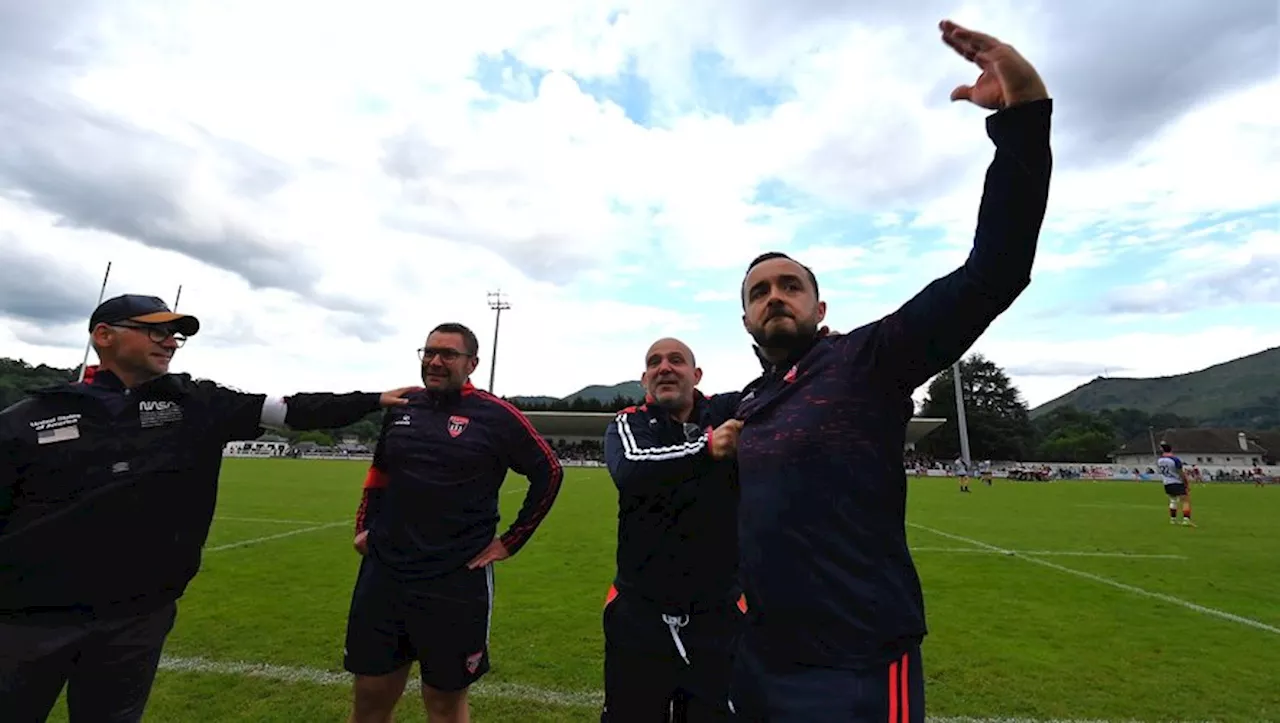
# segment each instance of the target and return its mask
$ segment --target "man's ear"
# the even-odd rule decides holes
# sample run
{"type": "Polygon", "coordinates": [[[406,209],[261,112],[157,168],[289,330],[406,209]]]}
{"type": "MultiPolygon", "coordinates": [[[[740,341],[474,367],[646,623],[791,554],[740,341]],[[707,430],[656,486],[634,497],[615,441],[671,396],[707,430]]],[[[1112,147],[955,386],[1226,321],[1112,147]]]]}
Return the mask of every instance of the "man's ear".
{"type": "Polygon", "coordinates": [[[91,333],[91,343],[95,350],[100,350],[106,348],[110,348],[114,339],[112,331],[110,327],[104,324],[98,324],[91,333]]]}
{"type": "Polygon", "coordinates": [[[703,375],[701,368],[695,367],[693,375],[693,379],[695,386],[700,383],[703,375]]]}

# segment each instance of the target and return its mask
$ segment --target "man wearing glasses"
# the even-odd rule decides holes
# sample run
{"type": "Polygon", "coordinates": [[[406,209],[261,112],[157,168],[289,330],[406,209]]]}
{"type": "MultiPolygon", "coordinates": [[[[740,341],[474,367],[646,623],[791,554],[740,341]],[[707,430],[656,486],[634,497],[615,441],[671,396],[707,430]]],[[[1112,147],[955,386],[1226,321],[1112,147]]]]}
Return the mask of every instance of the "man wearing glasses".
{"type": "Polygon", "coordinates": [[[100,364],[90,380],[38,390],[0,414],[0,709],[7,720],[43,721],[66,684],[70,719],[121,722],[141,719],[166,637],[176,618],[176,602],[198,570],[214,510],[223,448],[228,441],[257,438],[264,427],[314,429],[346,426],[381,407],[404,405],[407,388],[385,393],[301,394],[283,398],[243,393],[168,370],[174,352],[201,328],[196,317],[174,313],[159,298],[127,294],[104,301],[93,313],[88,326],[100,364]]]}
{"type": "Polygon", "coordinates": [[[552,506],[560,488],[562,468],[555,453],[523,414],[504,400],[474,387],[468,379],[478,365],[478,340],[464,324],[446,323],[433,329],[419,353],[424,390],[408,395],[408,406],[386,412],[357,515],[355,547],[363,556],[352,594],[343,664],[355,677],[352,722],[387,722],[404,690],[412,661],[419,661],[423,700],[430,723],[469,721],[468,688],[489,670],[489,627],[494,595],[493,563],[515,554],[530,538],[552,506]],[[499,491],[510,469],[530,481],[523,505],[508,531],[495,538],[499,514],[499,491]]]}

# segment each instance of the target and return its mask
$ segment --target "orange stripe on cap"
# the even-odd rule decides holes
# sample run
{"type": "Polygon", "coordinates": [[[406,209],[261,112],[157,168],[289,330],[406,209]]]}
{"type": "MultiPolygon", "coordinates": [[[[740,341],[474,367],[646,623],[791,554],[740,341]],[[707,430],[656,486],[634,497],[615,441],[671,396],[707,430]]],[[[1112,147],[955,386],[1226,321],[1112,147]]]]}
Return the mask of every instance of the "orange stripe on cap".
{"type": "Polygon", "coordinates": [[[388,482],[388,477],[386,473],[376,467],[371,466],[368,471],[363,485],[365,489],[374,488],[382,488],[387,486],[388,482]]]}

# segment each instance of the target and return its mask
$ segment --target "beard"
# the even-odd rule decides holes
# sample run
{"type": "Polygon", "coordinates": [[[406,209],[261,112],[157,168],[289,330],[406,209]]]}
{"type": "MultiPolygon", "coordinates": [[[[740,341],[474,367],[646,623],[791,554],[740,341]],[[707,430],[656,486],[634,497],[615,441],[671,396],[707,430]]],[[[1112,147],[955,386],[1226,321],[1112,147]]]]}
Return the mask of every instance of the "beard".
{"type": "Polygon", "coordinates": [[[784,351],[791,353],[808,347],[817,335],[817,325],[816,321],[805,322],[785,314],[776,314],[768,318],[761,326],[750,329],[750,334],[758,346],[762,349],[784,351]],[[780,316],[786,316],[794,321],[794,328],[784,328],[776,327],[770,328],[769,321],[780,316]]]}

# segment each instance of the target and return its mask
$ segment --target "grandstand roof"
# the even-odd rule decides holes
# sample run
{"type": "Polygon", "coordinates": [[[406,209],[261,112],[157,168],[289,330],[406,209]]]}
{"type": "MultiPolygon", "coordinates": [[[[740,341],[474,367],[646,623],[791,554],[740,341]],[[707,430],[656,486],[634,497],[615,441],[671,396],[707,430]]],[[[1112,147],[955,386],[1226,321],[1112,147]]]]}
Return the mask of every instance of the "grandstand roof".
{"type": "MultiPolygon", "coordinates": [[[[608,424],[616,415],[612,413],[586,412],[538,412],[530,411],[524,413],[543,437],[556,438],[581,437],[602,439],[608,424]]],[[[940,418],[923,418],[917,417],[910,421],[907,428],[906,443],[913,444],[943,424],[945,420],[940,418]]]]}

